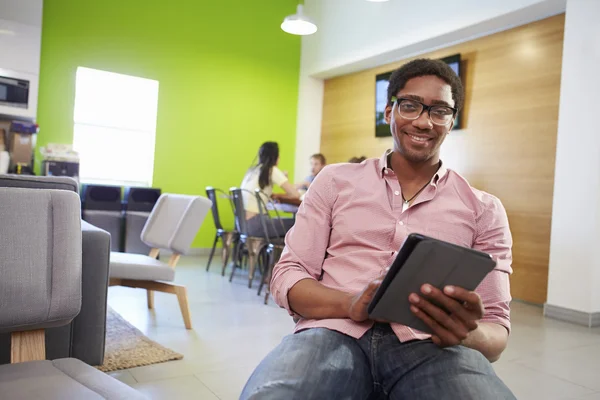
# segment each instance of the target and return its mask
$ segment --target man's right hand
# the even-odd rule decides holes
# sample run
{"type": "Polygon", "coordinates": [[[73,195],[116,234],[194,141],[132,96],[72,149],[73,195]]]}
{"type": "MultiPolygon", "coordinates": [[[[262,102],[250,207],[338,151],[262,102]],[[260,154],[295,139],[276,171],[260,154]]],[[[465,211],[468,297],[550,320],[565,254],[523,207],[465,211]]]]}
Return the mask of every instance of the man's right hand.
{"type": "Polygon", "coordinates": [[[384,274],[373,280],[359,293],[349,298],[348,314],[351,319],[356,322],[362,322],[368,319],[368,307],[374,297],[377,290],[381,284],[385,275],[384,274]]]}
{"type": "Polygon", "coordinates": [[[305,319],[343,319],[350,318],[358,323],[368,319],[368,307],[381,283],[387,270],[382,275],[370,282],[360,293],[353,295],[343,291],[326,287],[315,279],[302,279],[292,286],[288,293],[288,299],[290,308],[296,314],[305,319]]]}

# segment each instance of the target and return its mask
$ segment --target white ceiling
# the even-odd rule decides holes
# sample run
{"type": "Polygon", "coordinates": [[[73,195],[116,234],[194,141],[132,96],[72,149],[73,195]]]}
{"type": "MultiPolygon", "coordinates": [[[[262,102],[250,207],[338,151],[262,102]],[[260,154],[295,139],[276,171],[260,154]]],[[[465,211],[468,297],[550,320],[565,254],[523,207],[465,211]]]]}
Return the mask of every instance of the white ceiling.
{"type": "Polygon", "coordinates": [[[403,0],[393,0],[383,3],[375,3],[362,0],[305,0],[305,13],[315,19],[319,29],[317,33],[302,39],[302,70],[310,76],[326,79],[386,64],[412,56],[528,23],[564,12],[567,0],[429,0],[425,3],[403,0]]]}
{"type": "Polygon", "coordinates": [[[43,0],[0,0],[0,19],[7,20],[34,26],[41,27],[42,19],[42,12],[43,0]]]}

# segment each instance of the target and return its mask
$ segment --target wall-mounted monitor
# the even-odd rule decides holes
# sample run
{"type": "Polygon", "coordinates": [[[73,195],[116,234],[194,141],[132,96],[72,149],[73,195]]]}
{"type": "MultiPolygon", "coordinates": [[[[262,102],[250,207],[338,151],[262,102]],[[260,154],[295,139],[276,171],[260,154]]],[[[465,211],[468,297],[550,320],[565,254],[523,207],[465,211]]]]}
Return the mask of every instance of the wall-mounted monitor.
{"type": "MultiPolygon", "coordinates": [[[[384,119],[384,113],[387,103],[387,92],[389,81],[393,71],[388,72],[376,75],[376,95],[375,114],[375,137],[387,137],[391,136],[390,128],[384,119]]],[[[461,58],[459,53],[451,56],[440,59],[449,65],[462,80],[461,71],[461,58]]],[[[457,115],[454,126],[454,130],[462,128],[462,109],[457,115]]]]}

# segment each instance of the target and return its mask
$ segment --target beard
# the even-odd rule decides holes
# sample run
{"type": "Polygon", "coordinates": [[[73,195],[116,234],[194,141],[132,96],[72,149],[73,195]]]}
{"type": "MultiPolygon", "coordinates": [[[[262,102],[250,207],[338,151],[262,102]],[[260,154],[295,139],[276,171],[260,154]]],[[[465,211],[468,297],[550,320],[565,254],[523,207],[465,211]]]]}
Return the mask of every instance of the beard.
{"type": "Polygon", "coordinates": [[[400,131],[398,135],[394,135],[394,142],[396,150],[408,161],[415,164],[420,164],[426,162],[436,155],[440,146],[444,139],[444,137],[435,135],[435,133],[428,133],[428,135],[433,136],[429,141],[427,146],[414,145],[406,132],[400,131]]]}

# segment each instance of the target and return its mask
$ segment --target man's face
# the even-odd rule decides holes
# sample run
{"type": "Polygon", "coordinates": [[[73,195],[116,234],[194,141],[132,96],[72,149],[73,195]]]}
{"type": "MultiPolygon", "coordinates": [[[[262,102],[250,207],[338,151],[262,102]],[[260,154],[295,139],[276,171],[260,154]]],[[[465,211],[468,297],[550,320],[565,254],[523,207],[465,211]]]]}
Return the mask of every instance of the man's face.
{"type": "Polygon", "coordinates": [[[311,158],[310,160],[311,172],[314,175],[312,176],[316,176],[324,167],[324,166],[319,159],[315,158],[311,158]]]}
{"type": "MultiPolygon", "coordinates": [[[[407,120],[398,113],[397,102],[391,106],[386,107],[385,114],[385,120],[389,124],[394,141],[395,150],[402,154],[407,161],[415,163],[421,163],[439,155],[440,146],[454,125],[454,118],[448,125],[442,126],[436,125],[431,122],[428,112],[424,111],[416,120],[407,120]]],[[[428,105],[436,104],[454,107],[454,102],[451,91],[451,86],[436,76],[428,75],[407,80],[405,87],[395,97],[400,98],[407,98],[416,100],[428,105]]]]}

